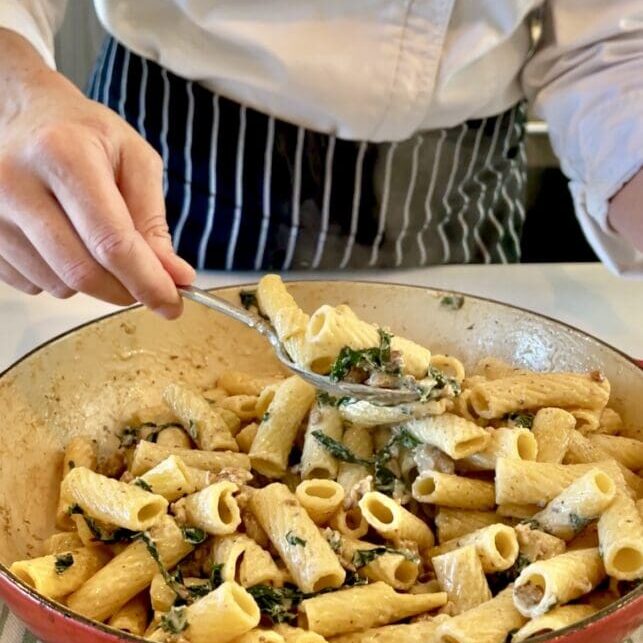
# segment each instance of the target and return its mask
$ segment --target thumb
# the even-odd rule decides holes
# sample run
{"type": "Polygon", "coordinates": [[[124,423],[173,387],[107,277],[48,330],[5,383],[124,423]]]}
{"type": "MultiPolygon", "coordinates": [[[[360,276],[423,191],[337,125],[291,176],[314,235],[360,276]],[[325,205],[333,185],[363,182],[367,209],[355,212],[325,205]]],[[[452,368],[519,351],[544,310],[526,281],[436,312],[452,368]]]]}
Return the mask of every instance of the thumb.
{"type": "Polygon", "coordinates": [[[142,139],[135,137],[122,147],[118,180],[119,188],[129,210],[134,225],[159,259],[165,269],[177,285],[190,285],[196,277],[195,269],[175,253],[166,217],[163,189],[163,164],[161,158],[155,150],[142,139]]]}

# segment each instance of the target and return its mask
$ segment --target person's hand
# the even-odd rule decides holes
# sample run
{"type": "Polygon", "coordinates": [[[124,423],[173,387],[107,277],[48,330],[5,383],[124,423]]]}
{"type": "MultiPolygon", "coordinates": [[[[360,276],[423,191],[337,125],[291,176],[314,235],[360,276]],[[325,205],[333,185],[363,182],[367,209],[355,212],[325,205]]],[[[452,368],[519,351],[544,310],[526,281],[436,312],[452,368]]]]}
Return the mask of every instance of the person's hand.
{"type": "Polygon", "coordinates": [[[608,211],[608,221],[612,228],[622,237],[629,240],[637,250],[643,252],[643,168],[612,198],[608,211]]]}
{"type": "Polygon", "coordinates": [[[114,112],[88,99],[61,75],[48,69],[28,42],[10,31],[0,29],[0,143],[0,279],[31,295],[43,291],[64,299],[79,291],[121,306],[138,300],[169,319],[180,315],[183,306],[175,284],[189,284],[194,278],[194,270],[174,253],[166,221],[162,184],[162,161],[154,149],[114,112]]]}

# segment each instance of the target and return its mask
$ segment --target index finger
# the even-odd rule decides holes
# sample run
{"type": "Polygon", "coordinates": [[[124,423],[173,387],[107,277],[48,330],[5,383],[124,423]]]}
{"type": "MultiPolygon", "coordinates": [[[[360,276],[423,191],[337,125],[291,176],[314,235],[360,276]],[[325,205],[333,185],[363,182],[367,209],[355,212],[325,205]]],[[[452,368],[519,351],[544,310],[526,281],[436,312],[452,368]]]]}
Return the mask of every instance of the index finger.
{"type": "MultiPolygon", "coordinates": [[[[105,149],[100,142],[84,140],[75,146],[68,141],[56,149],[53,159],[45,157],[39,165],[42,177],[49,185],[81,239],[97,262],[115,276],[136,299],[150,308],[168,318],[176,318],[182,312],[182,301],[173,281],[153,251],[136,229],[126,204],[116,185],[114,168],[105,149]]],[[[146,184],[152,177],[141,176],[141,192],[149,189],[146,184]]]]}

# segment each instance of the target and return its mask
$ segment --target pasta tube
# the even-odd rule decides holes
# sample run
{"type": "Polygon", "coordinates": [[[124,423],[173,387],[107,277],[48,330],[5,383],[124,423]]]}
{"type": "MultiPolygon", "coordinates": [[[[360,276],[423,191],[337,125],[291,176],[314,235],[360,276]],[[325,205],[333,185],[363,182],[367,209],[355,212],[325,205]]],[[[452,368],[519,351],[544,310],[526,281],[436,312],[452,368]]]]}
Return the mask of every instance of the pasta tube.
{"type": "Polygon", "coordinates": [[[557,605],[562,605],[590,592],[605,576],[605,569],[597,548],[570,551],[545,560],[540,560],[530,564],[521,572],[514,585],[513,596],[515,606],[522,615],[531,618],[535,618],[544,614],[557,605]]]}
{"type": "Polygon", "coordinates": [[[177,384],[169,384],[163,392],[163,399],[170,408],[179,419],[199,448],[206,451],[212,451],[218,449],[236,451],[238,447],[236,442],[227,425],[215,408],[211,406],[203,396],[177,384]]]}
{"type": "Polygon", "coordinates": [[[284,643],[285,641],[284,637],[276,631],[256,628],[239,637],[234,639],[232,643],[284,643]]]}
{"type": "Polygon", "coordinates": [[[250,470],[250,460],[246,454],[227,451],[206,451],[191,449],[168,448],[148,441],[140,441],[133,454],[130,469],[133,476],[140,476],[173,454],[180,458],[185,465],[218,473],[224,468],[236,468],[250,470]]]}
{"type": "Polygon", "coordinates": [[[74,532],[62,532],[60,533],[55,533],[46,540],[44,544],[44,551],[48,554],[55,554],[81,548],[83,543],[78,534],[74,532]]]}
{"type": "Polygon", "coordinates": [[[379,549],[378,545],[348,537],[342,537],[339,544],[341,558],[346,567],[355,567],[360,575],[371,580],[384,582],[397,590],[408,590],[416,581],[419,574],[420,557],[411,557],[408,552],[397,553],[393,550],[374,556],[369,556],[368,552],[379,549]]]}
{"type": "Polygon", "coordinates": [[[495,524],[483,528],[450,541],[445,542],[428,552],[431,557],[439,556],[461,547],[472,545],[475,549],[485,573],[499,572],[510,568],[515,562],[519,552],[518,540],[514,528],[501,524],[495,524]]]}
{"type": "Polygon", "coordinates": [[[335,555],[315,524],[298,502],[297,498],[282,484],[274,483],[254,492],[250,499],[249,507],[281,557],[297,586],[304,592],[317,592],[323,589],[340,587],[344,581],[345,573],[335,555]]]}
{"type": "Polygon", "coordinates": [[[207,533],[214,535],[232,534],[241,522],[240,511],[233,494],[238,491],[238,486],[229,481],[220,481],[180,501],[180,506],[184,508],[188,523],[203,530],[207,533]]]}
{"type": "Polygon", "coordinates": [[[523,460],[535,460],[538,452],[538,444],[531,430],[518,428],[499,428],[489,432],[482,430],[488,435],[488,444],[484,449],[468,457],[462,461],[469,467],[482,470],[494,470],[498,457],[504,457],[523,460]]]}
{"type": "Polygon", "coordinates": [[[230,582],[225,582],[216,589],[186,608],[186,618],[188,625],[184,635],[190,643],[211,643],[214,639],[219,643],[227,643],[250,631],[258,625],[260,620],[260,610],[251,595],[240,585],[230,582]]]}
{"type": "Polygon", "coordinates": [[[583,530],[591,520],[597,519],[613,500],[616,493],[616,485],[608,475],[598,469],[593,469],[573,482],[557,496],[541,511],[532,517],[539,527],[545,531],[564,540],[570,540],[583,530]]]}
{"type": "Polygon", "coordinates": [[[222,409],[226,409],[232,412],[242,421],[248,421],[256,418],[256,407],[258,399],[258,396],[246,395],[235,395],[225,398],[220,401],[219,405],[222,409]]]}
{"type": "Polygon", "coordinates": [[[443,592],[431,594],[399,594],[384,582],[376,582],[371,584],[319,595],[305,600],[300,603],[298,621],[300,627],[314,631],[326,637],[358,631],[395,622],[414,615],[423,613],[440,607],[446,603],[447,595],[443,592]]]}
{"type": "Polygon", "coordinates": [[[590,442],[616,460],[622,465],[633,471],[637,471],[643,468],[643,442],[639,440],[630,438],[610,435],[594,434],[588,437],[590,442]]]}
{"type": "Polygon", "coordinates": [[[343,404],[339,408],[340,414],[345,421],[368,428],[409,422],[409,418],[420,418],[432,415],[438,416],[445,412],[447,405],[447,399],[441,399],[393,406],[380,406],[364,400],[343,404]]]}
{"type": "Polygon", "coordinates": [[[495,492],[493,483],[435,471],[429,471],[424,473],[415,480],[412,486],[412,495],[418,502],[431,503],[442,506],[464,509],[472,509],[481,510],[490,509],[495,506],[495,492]]]}
{"type": "Polygon", "coordinates": [[[360,538],[368,532],[369,526],[362,514],[361,509],[357,506],[347,510],[342,507],[332,516],[329,522],[329,526],[338,531],[343,535],[353,538],[360,538]]]}
{"type": "MultiPolygon", "coordinates": [[[[342,441],[343,445],[357,457],[365,460],[371,457],[373,452],[373,441],[371,432],[362,426],[358,425],[348,426],[345,432],[342,441]]],[[[350,497],[353,489],[357,485],[369,474],[368,468],[361,464],[345,462],[340,462],[337,475],[337,481],[343,488],[347,497],[350,497]]]]}
{"type": "Polygon", "coordinates": [[[254,422],[247,425],[235,436],[240,450],[245,453],[249,453],[258,430],[259,426],[256,422],[254,422]]]}
{"type": "Polygon", "coordinates": [[[61,485],[61,495],[69,505],[77,504],[88,515],[104,522],[135,531],[145,530],[155,524],[167,512],[168,502],[162,496],[147,492],[136,486],[123,483],[96,473],[84,467],[77,467],[68,473],[61,485]]]}
{"type": "Polygon", "coordinates": [[[272,629],[281,635],[286,643],[326,643],[327,639],[312,631],[284,624],[278,624],[272,629]]]}
{"type": "MultiPolygon", "coordinates": [[[[63,460],[63,478],[73,469],[77,467],[84,467],[91,470],[95,470],[97,465],[97,456],[93,444],[87,439],[83,437],[74,437],[66,447],[63,460]]],[[[68,506],[61,493],[59,500],[56,516],[56,526],[61,529],[68,530],[73,529],[74,524],[67,510],[68,506]]]]}
{"type": "Polygon", "coordinates": [[[447,594],[448,600],[451,605],[451,614],[459,614],[477,606],[491,599],[492,597],[480,560],[473,545],[468,545],[439,555],[433,556],[431,560],[437,578],[442,588],[447,594]]]}
{"type": "Polygon", "coordinates": [[[492,599],[454,617],[445,621],[438,627],[435,639],[436,643],[504,643],[510,631],[520,628],[527,620],[514,608],[511,585],[492,599]]]}
{"type": "Polygon", "coordinates": [[[338,469],[338,462],[319,442],[312,434],[319,430],[325,435],[337,441],[342,441],[343,427],[341,416],[337,408],[329,405],[317,404],[311,410],[305,435],[301,461],[301,475],[303,479],[309,479],[336,478],[338,469]]]}
{"type": "Polygon", "coordinates": [[[217,386],[225,389],[228,395],[247,395],[258,396],[264,388],[279,381],[280,376],[263,376],[237,371],[227,371],[220,375],[217,381],[217,386]]]}
{"type": "Polygon", "coordinates": [[[55,600],[59,600],[75,591],[109,561],[110,556],[106,549],[97,547],[81,548],[28,560],[14,562],[9,569],[11,573],[44,596],[55,600]]]}
{"type": "Polygon", "coordinates": [[[127,633],[139,636],[143,635],[147,627],[148,619],[148,600],[143,592],[132,599],[127,603],[115,614],[109,619],[108,624],[113,627],[127,633]]]}
{"type": "Polygon", "coordinates": [[[542,616],[533,619],[523,626],[519,631],[515,633],[512,639],[512,643],[520,643],[531,637],[548,633],[564,628],[588,617],[595,613],[597,609],[589,605],[568,605],[557,607],[542,616]]]}
{"type": "Polygon", "coordinates": [[[441,615],[429,620],[422,620],[414,623],[389,625],[381,627],[372,628],[364,631],[341,635],[333,638],[331,643],[431,643],[434,639],[437,628],[439,624],[449,618],[445,615],[441,615]]]}
{"type": "Polygon", "coordinates": [[[454,459],[461,459],[484,450],[490,441],[490,436],[488,432],[468,420],[449,413],[436,416],[430,416],[420,419],[416,419],[406,423],[402,426],[417,439],[424,443],[437,447],[454,459]]]}
{"type": "Polygon", "coordinates": [[[170,448],[179,448],[188,449],[192,447],[192,442],[189,436],[182,428],[176,427],[169,427],[159,432],[156,440],[156,444],[170,448]]]}
{"type": "Polygon", "coordinates": [[[367,523],[386,539],[397,542],[409,540],[416,543],[421,551],[431,547],[434,543],[434,536],[429,526],[422,520],[403,507],[391,498],[379,492],[367,492],[361,499],[358,504],[367,523]]]}
{"type": "Polygon", "coordinates": [[[260,425],[249,453],[253,468],[267,477],[278,478],[285,474],[288,463],[288,458],[296,437],[299,427],[315,398],[315,389],[309,384],[297,376],[292,376],[284,381],[279,387],[260,425]]]}
{"type": "Polygon", "coordinates": [[[598,468],[605,471],[604,466],[611,468],[609,463],[602,462],[593,464],[565,465],[499,458],[497,463],[495,480],[496,500],[498,504],[512,503],[519,504],[533,504],[543,506],[552,500],[574,481],[594,468],[598,468]]]}
{"type": "Polygon", "coordinates": [[[150,530],[147,544],[142,540],[136,540],[98,571],[67,599],[67,604],[70,609],[88,618],[103,621],[114,614],[137,594],[148,586],[159,569],[155,556],[169,570],[193,550],[192,546],[184,540],[181,530],[170,516],[165,516],[150,530]]]}
{"type": "Polygon", "coordinates": [[[167,458],[134,481],[135,485],[138,479],[144,483],[144,488],[148,487],[151,492],[162,496],[169,501],[173,501],[181,497],[194,491],[194,484],[189,470],[179,457],[172,455],[167,458]]]}
{"type": "Polygon", "coordinates": [[[486,526],[498,523],[503,522],[503,518],[500,517],[493,511],[465,510],[446,507],[439,507],[435,518],[435,522],[437,529],[438,541],[442,543],[459,537],[486,526]]]}
{"type": "Polygon", "coordinates": [[[611,576],[620,580],[631,580],[643,577],[643,521],[638,511],[636,503],[626,494],[621,490],[617,490],[616,496],[608,508],[604,510],[598,522],[598,532],[599,546],[607,572],[611,576]]]}
{"type": "Polygon", "coordinates": [[[576,407],[594,410],[601,410],[606,406],[610,391],[609,381],[598,374],[556,373],[534,373],[503,378],[479,383],[472,390],[471,403],[478,416],[488,419],[499,418],[511,412],[547,407],[576,407]]]}
{"type": "Polygon", "coordinates": [[[266,584],[280,586],[282,579],[282,573],[273,560],[270,554],[261,547],[253,540],[244,534],[234,534],[215,539],[212,548],[212,559],[214,563],[223,564],[222,577],[225,581],[235,581],[244,587],[250,587],[260,584],[266,584]]]}
{"type": "Polygon", "coordinates": [[[322,525],[326,523],[339,508],[342,504],[344,500],[344,490],[340,484],[334,481],[325,479],[316,480],[304,480],[296,488],[295,495],[313,521],[318,525],[322,525]]]}
{"type": "Polygon", "coordinates": [[[547,462],[561,464],[569,445],[571,431],[575,428],[576,420],[569,412],[558,408],[544,408],[537,411],[533,421],[532,432],[537,442],[537,460],[541,462],[547,462]]]}

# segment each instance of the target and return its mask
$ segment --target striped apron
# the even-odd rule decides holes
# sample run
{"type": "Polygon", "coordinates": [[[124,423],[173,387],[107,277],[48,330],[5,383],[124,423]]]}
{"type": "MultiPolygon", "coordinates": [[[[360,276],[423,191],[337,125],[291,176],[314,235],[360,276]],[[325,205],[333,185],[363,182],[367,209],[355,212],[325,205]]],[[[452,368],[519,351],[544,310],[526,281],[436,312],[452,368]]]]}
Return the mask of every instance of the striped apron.
{"type": "Polygon", "coordinates": [[[121,114],[161,155],[164,162],[164,186],[168,219],[177,252],[199,269],[260,270],[415,267],[435,264],[517,262],[520,256],[520,235],[523,227],[526,171],[524,140],[525,109],[522,103],[497,116],[468,121],[456,127],[419,132],[405,141],[378,143],[343,140],[285,122],[215,94],[130,51],[112,37],[106,40],[87,88],[90,96],[121,114]]]}

